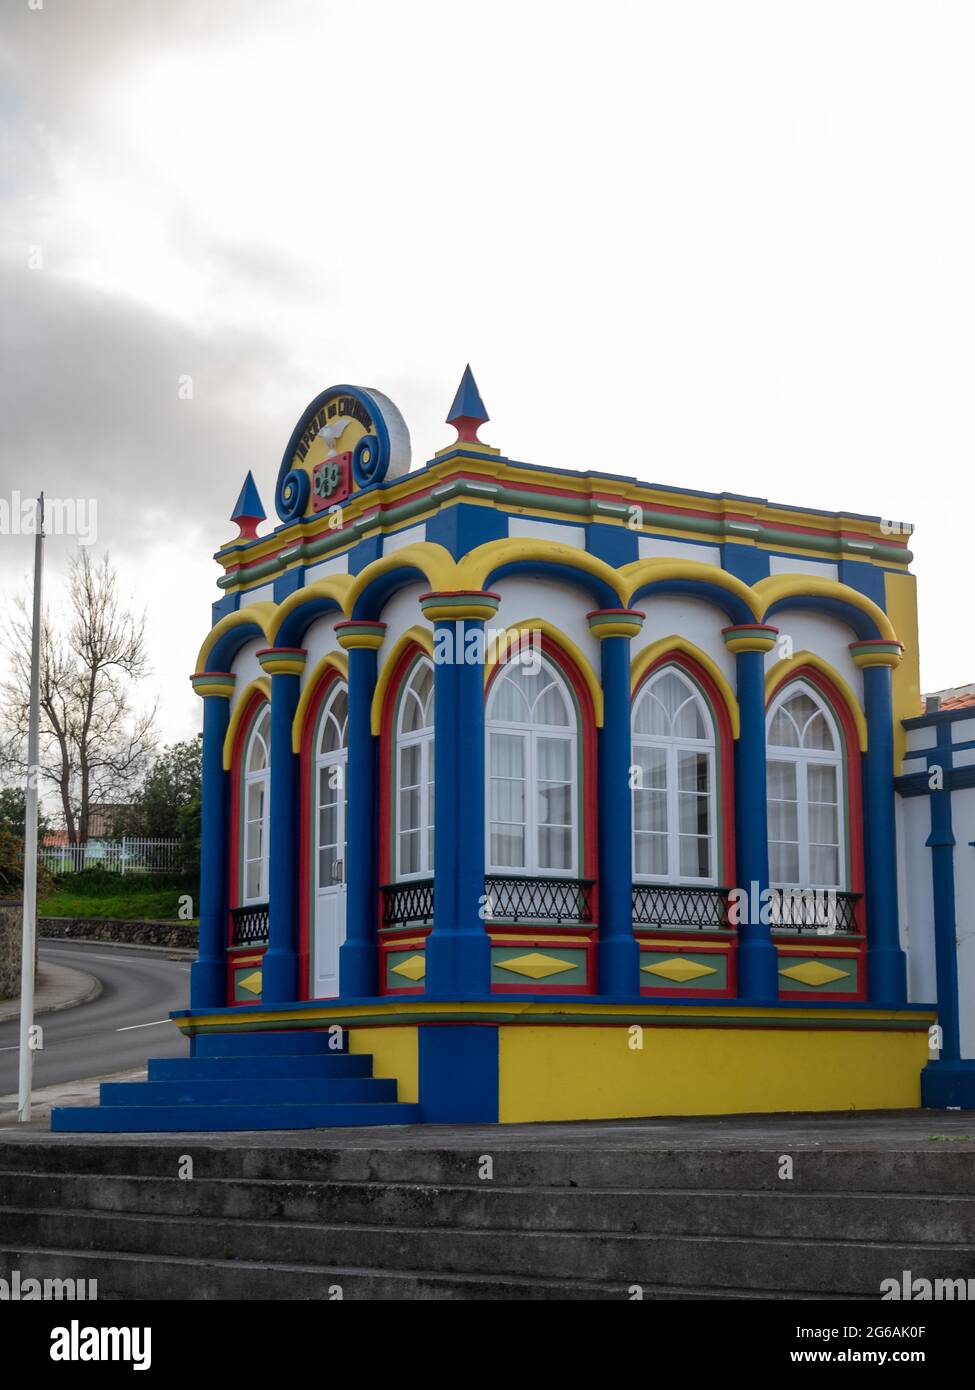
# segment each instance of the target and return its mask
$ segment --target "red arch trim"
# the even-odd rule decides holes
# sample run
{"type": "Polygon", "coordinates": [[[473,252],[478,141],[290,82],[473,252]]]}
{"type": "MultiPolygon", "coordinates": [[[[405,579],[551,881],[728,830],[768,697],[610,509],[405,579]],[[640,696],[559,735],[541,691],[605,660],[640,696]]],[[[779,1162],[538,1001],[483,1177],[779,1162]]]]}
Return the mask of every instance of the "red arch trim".
{"type": "MultiPolygon", "coordinates": [[[[240,846],[242,777],[242,760],[244,751],[260,709],[267,702],[266,697],[261,691],[254,690],[249,698],[235,735],[231,759],[231,805],[228,880],[228,902],[231,908],[240,906],[240,846]]],[[[231,923],[228,917],[226,942],[230,943],[231,923]]]]}
{"type": "MultiPolygon", "coordinates": [[[[419,643],[409,642],[398,657],[385,691],[380,722],[378,847],[378,871],[380,883],[390,883],[393,878],[393,857],[391,841],[391,799],[393,788],[393,756],[395,744],[395,731],[393,727],[393,718],[406,676],[418,657],[425,656],[429,659],[429,653],[419,643]]],[[[376,906],[381,921],[381,901],[376,906]]]]}
{"type": "MultiPolygon", "coordinates": [[[[811,665],[804,665],[786,673],[769,694],[767,705],[768,709],[784,688],[800,680],[804,680],[815,687],[826,700],[837,717],[845,747],[847,778],[846,792],[850,854],[850,891],[863,895],[865,884],[862,786],[862,761],[857,727],[846,697],[828,677],[811,665]]],[[[857,918],[860,931],[864,932],[863,901],[862,895],[857,907],[857,918]]]]}
{"type": "Polygon", "coordinates": [[[724,696],[708,670],[691,655],[682,651],[662,652],[643,673],[632,695],[632,704],[636,701],[647,680],[664,667],[677,666],[689,674],[704,691],[710,704],[716,724],[716,749],[721,775],[721,803],[718,809],[720,829],[723,876],[728,881],[722,886],[734,886],[737,874],[736,865],[734,794],[734,740],[730,718],[724,696]]]}
{"type": "MultiPolygon", "coordinates": [[[[546,633],[521,632],[509,651],[514,652],[531,643],[533,636],[540,635],[542,652],[558,669],[570,685],[579,706],[581,727],[579,733],[582,751],[582,824],[583,840],[582,877],[593,880],[593,920],[598,922],[598,846],[596,736],[595,712],[590,690],[574,658],[546,633]]],[[[499,663],[490,672],[485,693],[486,702],[492,685],[505,663],[499,663]]]]}
{"type": "Polygon", "coordinates": [[[310,973],[311,897],[312,811],[312,742],[320,710],[336,681],[344,679],[336,669],[328,667],[319,681],[307,708],[301,734],[299,761],[299,861],[298,896],[299,920],[298,987],[299,999],[312,999],[310,973]]]}

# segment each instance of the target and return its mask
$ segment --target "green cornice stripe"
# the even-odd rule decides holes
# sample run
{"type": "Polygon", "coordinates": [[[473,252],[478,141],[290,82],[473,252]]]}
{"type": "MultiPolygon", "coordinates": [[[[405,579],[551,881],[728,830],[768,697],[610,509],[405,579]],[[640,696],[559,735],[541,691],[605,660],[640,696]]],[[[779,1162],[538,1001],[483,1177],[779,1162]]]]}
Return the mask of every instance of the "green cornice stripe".
{"type": "MultiPolygon", "coordinates": [[[[565,496],[510,488],[491,480],[455,479],[434,487],[433,491],[393,505],[381,513],[375,511],[354,520],[340,530],[289,543],[286,537],[281,539],[288,553],[247,565],[218,579],[218,587],[233,588],[274,574],[297,561],[305,565],[348,547],[377,529],[385,531],[433,511],[446,502],[471,499],[522,509],[526,507],[588,521],[605,521],[639,503],[610,503],[586,496],[565,496]]],[[[867,559],[906,567],[914,558],[911,550],[874,541],[850,541],[842,537],[786,531],[758,520],[748,524],[716,518],[672,513],[642,507],[643,525],[672,531],[694,532],[726,542],[754,541],[764,546],[782,546],[855,559],[867,559]]]]}

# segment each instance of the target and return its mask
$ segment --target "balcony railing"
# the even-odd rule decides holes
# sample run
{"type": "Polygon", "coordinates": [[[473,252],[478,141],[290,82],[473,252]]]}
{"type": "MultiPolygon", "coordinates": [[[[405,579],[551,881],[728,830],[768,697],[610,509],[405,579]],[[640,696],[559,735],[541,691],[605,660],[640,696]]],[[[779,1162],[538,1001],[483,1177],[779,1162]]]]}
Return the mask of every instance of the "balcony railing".
{"type": "Polygon", "coordinates": [[[719,930],[728,926],[727,901],[729,889],[655,884],[634,884],[632,891],[633,926],[669,929],[719,930]]]}
{"type": "Polygon", "coordinates": [[[384,928],[404,926],[433,925],[434,879],[427,879],[384,885],[380,889],[382,905],[382,924],[384,928]]]}
{"type": "Polygon", "coordinates": [[[269,938],[269,909],[266,903],[236,907],[231,909],[232,926],[231,945],[235,947],[266,944],[269,938]]]}
{"type": "Polygon", "coordinates": [[[770,889],[771,924],[772,930],[827,935],[835,933],[860,934],[860,928],[857,918],[857,905],[862,895],[837,890],[817,888],[770,889]]]}
{"type": "Polygon", "coordinates": [[[527,922],[543,922],[588,924],[592,922],[593,880],[581,879],[503,876],[493,875],[485,878],[486,909],[491,919],[514,923],[527,922]]]}

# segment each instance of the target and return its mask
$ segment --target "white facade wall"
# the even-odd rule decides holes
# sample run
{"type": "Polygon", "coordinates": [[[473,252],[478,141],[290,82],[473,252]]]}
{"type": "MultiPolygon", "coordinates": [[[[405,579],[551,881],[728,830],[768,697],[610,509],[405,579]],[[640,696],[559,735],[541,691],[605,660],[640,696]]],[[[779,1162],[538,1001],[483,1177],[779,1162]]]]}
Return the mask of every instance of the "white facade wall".
{"type": "Polygon", "coordinates": [[[383,644],[379,651],[379,666],[380,670],[401,636],[413,626],[419,626],[433,632],[432,626],[424,617],[419,601],[420,596],[430,591],[430,585],[424,581],[399,590],[390,598],[379,617],[387,626],[383,644]]]}
{"type": "Polygon", "coordinates": [[[502,597],[496,614],[485,626],[490,629],[502,629],[530,619],[544,619],[566,635],[584,654],[599,676],[599,644],[589,630],[586,614],[598,606],[583,589],[556,581],[515,576],[491,584],[491,590],[502,597]]]}
{"type": "Polygon", "coordinates": [[[933,906],[932,856],[925,843],[930,833],[930,809],[928,796],[897,797],[895,806],[898,844],[898,897],[900,940],[907,957],[909,1002],[932,1003],[937,998],[933,906]]]}
{"type": "Polygon", "coordinates": [[[265,675],[256,654],[267,647],[267,641],[262,638],[246,643],[238,652],[231,666],[232,671],[237,678],[230,704],[231,715],[243,692],[251,682],[265,675]]]}
{"type": "MultiPolygon", "coordinates": [[[[958,946],[959,1003],[961,1044],[961,1056],[975,1060],[975,846],[975,787],[955,790],[952,796],[952,811],[954,836],[956,937],[958,946]]],[[[953,736],[960,740],[959,725],[954,724],[953,736]]],[[[960,764],[961,754],[954,754],[955,765],[960,764]]]]}
{"type": "Polygon", "coordinates": [[[662,638],[677,635],[694,644],[712,659],[735,689],[735,657],[727,648],[721,633],[722,628],[728,625],[728,618],[720,608],[706,601],[673,596],[657,596],[651,593],[637,600],[633,606],[647,615],[641,631],[631,642],[631,655],[636,656],[640,652],[662,638]]]}
{"type": "MultiPolygon", "coordinates": [[[[857,638],[848,625],[829,617],[797,609],[786,608],[775,614],[771,620],[781,633],[791,638],[795,655],[805,649],[823,659],[849,684],[862,708],[863,702],[863,675],[853,662],[848,645],[857,638]]],[[[777,645],[765,657],[766,670],[771,669],[783,656],[777,645]]]]}

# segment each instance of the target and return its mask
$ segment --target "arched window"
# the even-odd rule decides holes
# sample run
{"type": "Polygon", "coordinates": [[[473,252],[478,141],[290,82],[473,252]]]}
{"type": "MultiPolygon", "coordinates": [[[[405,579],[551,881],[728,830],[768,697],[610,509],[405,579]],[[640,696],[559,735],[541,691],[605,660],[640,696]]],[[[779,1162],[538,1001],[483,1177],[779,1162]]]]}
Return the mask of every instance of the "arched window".
{"type": "Polygon", "coordinates": [[[434,869],[434,673],[431,660],[423,656],[414,665],[400,699],[397,724],[397,793],[395,851],[396,876],[397,880],[432,876],[434,869]]]}
{"type": "Polygon", "coordinates": [[[347,799],[346,770],[347,752],[348,692],[344,682],[335,682],[332,692],[328,698],[319,721],[315,773],[317,824],[317,840],[316,888],[320,891],[345,882],[347,799]]]}
{"type": "Polygon", "coordinates": [[[767,771],[770,884],[775,887],[822,887],[843,890],[846,884],[842,741],[831,711],[812,686],[803,681],[790,684],[773,702],[768,712],[767,771]]]}
{"type": "Polygon", "coordinates": [[[577,715],[563,678],[546,658],[537,656],[528,664],[515,657],[497,676],[491,689],[487,713],[487,858],[489,872],[523,871],[527,875],[575,876],[578,871],[579,783],[577,764],[577,715]]]}
{"type": "Polygon", "coordinates": [[[633,858],[635,879],[642,881],[705,884],[716,884],[718,869],[715,797],[715,733],[710,711],[695,683],[675,666],[666,666],[650,677],[637,696],[632,715],[632,760],[635,770],[633,794],[633,858]]]}
{"type": "Polygon", "coordinates": [[[265,700],[256,715],[244,749],[243,760],[243,811],[244,829],[241,904],[266,903],[268,898],[268,848],[270,753],[270,707],[265,700]]]}

